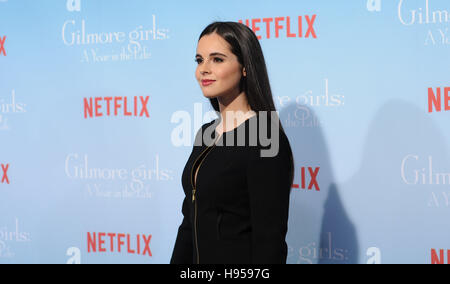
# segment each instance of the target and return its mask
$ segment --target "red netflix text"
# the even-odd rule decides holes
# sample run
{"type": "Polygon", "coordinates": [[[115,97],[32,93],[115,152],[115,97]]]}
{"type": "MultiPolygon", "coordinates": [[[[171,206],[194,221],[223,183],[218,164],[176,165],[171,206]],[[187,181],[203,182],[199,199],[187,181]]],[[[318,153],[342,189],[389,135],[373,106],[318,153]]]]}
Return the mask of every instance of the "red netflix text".
{"type": "Polygon", "coordinates": [[[132,236],[130,234],[116,233],[106,233],[98,232],[100,233],[92,232],[94,233],[87,232],[87,245],[88,253],[97,253],[113,252],[133,254],[142,255],[147,255],[152,258],[152,253],[150,247],[150,242],[153,235],[136,234],[138,235],[132,236]]]}
{"type": "Polygon", "coordinates": [[[1,164],[2,173],[2,178],[0,183],[3,183],[10,184],[9,177],[8,179],[8,174],[9,164],[3,165],[5,164],[1,164]]]}
{"type": "MultiPolygon", "coordinates": [[[[258,39],[262,39],[264,37],[270,39],[274,35],[275,38],[279,38],[282,30],[285,30],[286,36],[288,38],[312,38],[316,39],[317,37],[316,31],[314,27],[317,15],[306,15],[304,16],[298,16],[298,19],[287,17],[263,18],[246,19],[245,24],[256,34],[258,39]],[[261,31],[262,35],[258,33],[261,31]]],[[[239,20],[239,23],[243,24],[243,20],[239,20]]]]}
{"type": "Polygon", "coordinates": [[[436,249],[432,249],[431,252],[431,264],[445,264],[445,252],[447,256],[447,264],[450,264],[450,250],[446,250],[442,249],[439,250],[439,255],[436,249]]]}
{"type": "Polygon", "coordinates": [[[149,102],[149,96],[145,97],[140,96],[140,97],[135,96],[133,99],[129,99],[126,97],[106,97],[84,98],[84,117],[85,119],[89,118],[107,116],[124,116],[145,117],[149,118],[148,104],[149,102]]]}
{"type": "Polygon", "coordinates": [[[443,88],[437,88],[434,92],[433,88],[429,88],[428,91],[428,112],[431,113],[433,112],[433,106],[435,110],[437,112],[441,112],[442,110],[442,103],[444,106],[444,110],[446,111],[450,111],[450,104],[449,106],[450,100],[450,87],[447,87],[443,88]]]}
{"type": "Polygon", "coordinates": [[[315,191],[320,191],[320,189],[319,184],[317,179],[320,169],[320,167],[314,168],[314,169],[310,167],[306,168],[307,167],[301,167],[301,184],[293,184],[291,188],[312,190],[314,186],[315,191]],[[306,187],[307,179],[308,177],[309,179],[308,187],[306,187]]]}
{"type": "Polygon", "coordinates": [[[6,56],[6,52],[5,47],[6,36],[1,37],[0,35],[0,55],[6,56]]]}

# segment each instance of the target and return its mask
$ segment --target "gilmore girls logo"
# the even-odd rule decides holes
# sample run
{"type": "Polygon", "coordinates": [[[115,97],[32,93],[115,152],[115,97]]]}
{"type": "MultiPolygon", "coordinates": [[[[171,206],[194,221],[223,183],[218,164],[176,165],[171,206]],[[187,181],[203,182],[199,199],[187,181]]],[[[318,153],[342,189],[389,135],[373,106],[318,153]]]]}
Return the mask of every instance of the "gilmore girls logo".
{"type": "Polygon", "coordinates": [[[5,258],[15,258],[16,254],[13,249],[20,248],[18,244],[23,243],[27,243],[32,242],[31,233],[24,231],[21,225],[19,226],[20,223],[18,218],[15,218],[13,226],[12,224],[6,225],[3,223],[0,224],[0,259],[5,258]]]}
{"type": "MultiPolygon", "coordinates": [[[[445,9],[441,9],[436,7],[430,6],[430,0],[418,1],[403,0],[399,0],[398,9],[398,15],[400,22],[404,25],[409,26],[417,24],[429,24],[450,23],[450,14],[449,10],[445,9]]],[[[432,4],[437,3],[435,2],[431,2],[432,4]]]]}
{"type": "Polygon", "coordinates": [[[423,185],[446,186],[450,186],[450,172],[446,172],[440,171],[435,168],[434,163],[433,156],[423,157],[416,155],[408,155],[402,160],[401,167],[401,177],[403,182],[408,185],[423,185]]]}
{"type": "Polygon", "coordinates": [[[157,154],[151,164],[140,164],[132,168],[116,167],[104,167],[94,163],[87,154],[82,155],[74,153],[66,155],[64,167],[66,177],[71,180],[77,180],[81,182],[87,197],[122,199],[151,199],[156,189],[155,183],[164,182],[173,180],[173,170],[161,167],[160,156],[157,154]]]}
{"type": "MultiPolygon", "coordinates": [[[[135,28],[124,30],[109,30],[103,27],[106,21],[102,22],[102,27],[100,31],[96,26],[91,26],[87,20],[79,16],[81,11],[85,9],[80,0],[67,0],[66,5],[67,11],[71,12],[74,18],[66,20],[62,25],[61,34],[61,38],[64,45],[68,47],[83,47],[80,61],[83,63],[91,63],[114,62],[140,60],[146,60],[151,59],[152,54],[147,43],[153,41],[165,40],[169,39],[169,29],[165,28],[161,28],[158,22],[157,15],[149,15],[148,20],[145,24],[131,25],[135,28]]],[[[106,4],[105,9],[109,8],[106,4]]]]}
{"type": "Polygon", "coordinates": [[[17,100],[15,90],[12,90],[10,95],[6,97],[0,97],[0,131],[6,131],[11,130],[10,118],[18,114],[22,114],[27,112],[26,108],[27,106],[26,104],[21,102],[17,100]]]}
{"type": "Polygon", "coordinates": [[[127,43],[129,47],[135,46],[142,49],[142,42],[153,40],[161,40],[168,39],[168,29],[157,29],[156,20],[156,15],[152,15],[153,25],[151,28],[146,28],[142,25],[137,26],[136,28],[128,32],[118,31],[113,31],[101,32],[91,31],[84,19],[78,22],[74,20],[68,20],[63,24],[62,31],[62,37],[63,43],[67,46],[72,46],[76,45],[80,46],[89,45],[102,45],[118,43],[120,44],[127,43]]]}
{"type": "MultiPolygon", "coordinates": [[[[448,27],[450,20],[450,10],[448,6],[447,8],[434,6],[438,3],[428,0],[419,1],[399,0],[398,9],[398,17],[401,24],[405,26],[424,25],[431,25],[435,27],[429,29],[427,32],[424,45],[428,46],[445,45],[450,45],[450,35],[448,27]]],[[[449,5],[450,5],[450,2],[444,1],[449,5]]]]}
{"type": "Polygon", "coordinates": [[[449,189],[450,183],[450,172],[437,168],[435,164],[436,164],[433,156],[422,157],[418,155],[411,154],[404,157],[401,164],[401,178],[404,184],[411,186],[426,186],[430,191],[429,197],[427,199],[427,206],[431,208],[450,208],[450,193],[449,189]]]}

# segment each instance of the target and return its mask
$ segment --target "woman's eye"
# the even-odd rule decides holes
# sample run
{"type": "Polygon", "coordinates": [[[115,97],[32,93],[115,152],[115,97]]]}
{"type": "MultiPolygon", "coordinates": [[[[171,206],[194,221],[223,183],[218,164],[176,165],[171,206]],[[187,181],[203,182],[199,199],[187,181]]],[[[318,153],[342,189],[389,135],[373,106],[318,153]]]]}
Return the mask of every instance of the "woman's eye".
{"type": "MultiPolygon", "coordinates": [[[[219,58],[215,57],[217,58],[214,58],[214,62],[223,62],[223,59],[219,58]]],[[[196,61],[195,62],[198,64],[202,63],[203,61],[202,59],[198,58],[194,60],[196,61]]]]}

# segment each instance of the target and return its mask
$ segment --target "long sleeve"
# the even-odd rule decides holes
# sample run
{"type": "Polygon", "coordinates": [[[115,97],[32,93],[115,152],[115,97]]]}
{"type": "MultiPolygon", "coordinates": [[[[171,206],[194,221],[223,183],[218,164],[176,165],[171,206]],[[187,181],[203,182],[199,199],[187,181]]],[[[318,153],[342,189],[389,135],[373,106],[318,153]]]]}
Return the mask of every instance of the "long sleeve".
{"type": "Polygon", "coordinates": [[[173,252],[171,259],[170,264],[193,264],[193,249],[192,228],[190,220],[190,211],[189,206],[190,199],[186,196],[183,202],[182,211],[184,217],[182,223],[179,228],[173,252]]]}
{"type": "Polygon", "coordinates": [[[280,143],[280,147],[277,156],[271,157],[261,157],[259,149],[250,152],[250,156],[247,169],[247,179],[249,193],[252,231],[252,251],[253,263],[264,264],[269,264],[286,263],[287,253],[287,245],[285,239],[287,232],[288,217],[289,213],[290,183],[290,169],[291,171],[290,156],[285,139],[288,139],[281,134],[280,143]]]}

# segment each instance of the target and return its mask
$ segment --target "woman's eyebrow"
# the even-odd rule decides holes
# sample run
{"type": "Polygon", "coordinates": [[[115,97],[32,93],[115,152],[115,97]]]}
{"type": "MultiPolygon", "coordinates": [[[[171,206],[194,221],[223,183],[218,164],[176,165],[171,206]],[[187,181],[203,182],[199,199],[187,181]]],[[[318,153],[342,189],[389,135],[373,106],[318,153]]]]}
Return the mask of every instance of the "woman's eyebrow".
{"type": "MultiPolygon", "coordinates": [[[[210,56],[218,56],[216,55],[227,57],[226,55],[218,52],[213,52],[215,53],[211,53],[210,56]]],[[[203,57],[199,54],[196,54],[196,57],[203,57]]]]}

